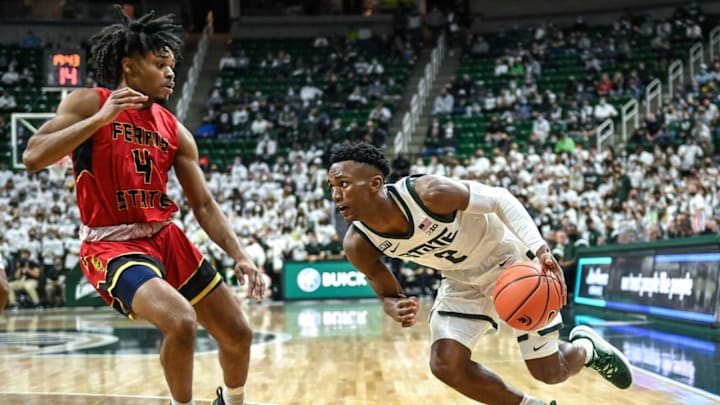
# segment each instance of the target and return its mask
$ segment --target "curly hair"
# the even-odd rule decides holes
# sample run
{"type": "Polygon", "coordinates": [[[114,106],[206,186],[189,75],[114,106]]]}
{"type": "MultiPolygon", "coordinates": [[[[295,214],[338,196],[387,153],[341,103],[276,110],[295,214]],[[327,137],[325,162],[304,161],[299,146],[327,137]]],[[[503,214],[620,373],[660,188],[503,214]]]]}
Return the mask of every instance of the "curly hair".
{"type": "Polygon", "coordinates": [[[100,84],[111,87],[117,86],[121,78],[121,62],[123,58],[139,55],[143,56],[150,52],[155,52],[168,48],[174,55],[177,61],[180,57],[180,52],[183,42],[182,38],[178,33],[182,27],[173,23],[174,15],[169,14],[154,18],[156,12],[152,11],[139,18],[134,20],[125,13],[121,5],[114,5],[122,18],[122,22],[107,26],[90,38],[91,48],[90,64],[96,69],[96,79],[100,84]]]}
{"type": "Polygon", "coordinates": [[[390,168],[389,163],[380,149],[370,144],[363,142],[357,142],[359,143],[345,144],[341,145],[338,149],[333,152],[330,157],[330,164],[332,164],[343,161],[352,161],[364,163],[372,166],[376,168],[382,173],[384,178],[388,176],[390,172],[390,168]]]}

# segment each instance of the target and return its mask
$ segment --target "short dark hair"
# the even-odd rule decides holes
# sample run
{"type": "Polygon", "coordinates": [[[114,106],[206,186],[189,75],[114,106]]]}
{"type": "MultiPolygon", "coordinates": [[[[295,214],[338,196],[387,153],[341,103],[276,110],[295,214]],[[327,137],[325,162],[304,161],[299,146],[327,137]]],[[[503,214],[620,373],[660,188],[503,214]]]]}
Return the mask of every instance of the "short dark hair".
{"type": "Polygon", "coordinates": [[[364,163],[372,166],[378,169],[383,174],[383,178],[387,177],[390,172],[390,166],[382,151],[378,148],[370,144],[363,142],[356,142],[358,143],[345,144],[341,145],[338,149],[333,152],[330,157],[330,164],[332,164],[343,161],[352,161],[364,163]]]}
{"type": "Polygon", "coordinates": [[[182,38],[178,33],[182,27],[173,23],[174,15],[169,14],[154,18],[155,12],[151,11],[147,14],[135,20],[128,16],[120,5],[115,5],[122,19],[121,23],[113,24],[104,28],[90,38],[91,48],[90,64],[96,69],[96,79],[100,84],[111,87],[116,87],[120,83],[121,59],[137,55],[145,55],[149,52],[155,52],[167,48],[172,51],[176,59],[179,59],[183,42],[182,38]]]}

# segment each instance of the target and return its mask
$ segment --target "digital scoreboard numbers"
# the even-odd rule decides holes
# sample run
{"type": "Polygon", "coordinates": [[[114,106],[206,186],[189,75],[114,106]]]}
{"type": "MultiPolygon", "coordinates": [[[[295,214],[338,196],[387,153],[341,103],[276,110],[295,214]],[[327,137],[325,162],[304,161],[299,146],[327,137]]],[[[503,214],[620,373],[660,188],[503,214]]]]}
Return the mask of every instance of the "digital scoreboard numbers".
{"type": "Polygon", "coordinates": [[[618,253],[605,256],[587,257],[580,258],[578,262],[574,301],[578,304],[646,314],[710,324],[716,324],[718,313],[718,284],[720,284],[720,253],[714,252],[684,253],[648,251],[618,253]]]}
{"type": "Polygon", "coordinates": [[[87,60],[85,50],[52,49],[44,51],[44,86],[49,87],[70,88],[81,87],[85,85],[87,60]]]}

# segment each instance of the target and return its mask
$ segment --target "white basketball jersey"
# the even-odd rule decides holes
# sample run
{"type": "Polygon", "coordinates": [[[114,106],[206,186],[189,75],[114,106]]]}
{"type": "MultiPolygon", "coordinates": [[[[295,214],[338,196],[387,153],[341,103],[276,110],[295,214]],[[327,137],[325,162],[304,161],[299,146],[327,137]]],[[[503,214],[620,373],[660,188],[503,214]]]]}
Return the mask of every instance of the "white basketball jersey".
{"type": "Polygon", "coordinates": [[[413,262],[439,270],[447,277],[466,283],[473,283],[481,281],[482,275],[513,258],[525,255],[527,248],[495,214],[473,215],[459,210],[447,217],[431,214],[424,206],[413,187],[414,180],[418,176],[411,176],[385,186],[386,190],[403,212],[409,223],[409,231],[407,235],[391,235],[373,231],[359,220],[352,223],[356,231],[362,235],[384,255],[413,262]]]}

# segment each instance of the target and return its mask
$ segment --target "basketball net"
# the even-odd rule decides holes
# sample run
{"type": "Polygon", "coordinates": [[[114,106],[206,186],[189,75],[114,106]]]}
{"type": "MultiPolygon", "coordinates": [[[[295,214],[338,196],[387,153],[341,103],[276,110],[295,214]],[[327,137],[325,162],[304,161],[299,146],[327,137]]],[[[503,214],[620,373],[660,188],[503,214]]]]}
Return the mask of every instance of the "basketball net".
{"type": "Polygon", "coordinates": [[[67,155],[62,158],[56,162],[47,167],[49,178],[52,183],[64,183],[66,177],[68,173],[72,168],[72,161],[70,155],[67,155]]]}

